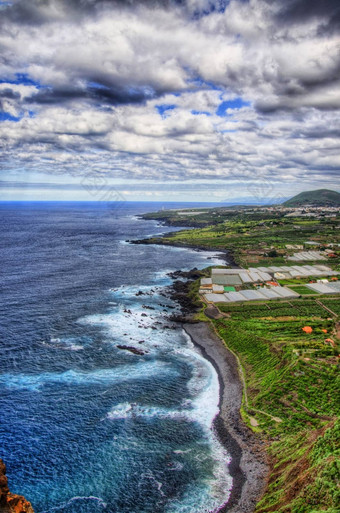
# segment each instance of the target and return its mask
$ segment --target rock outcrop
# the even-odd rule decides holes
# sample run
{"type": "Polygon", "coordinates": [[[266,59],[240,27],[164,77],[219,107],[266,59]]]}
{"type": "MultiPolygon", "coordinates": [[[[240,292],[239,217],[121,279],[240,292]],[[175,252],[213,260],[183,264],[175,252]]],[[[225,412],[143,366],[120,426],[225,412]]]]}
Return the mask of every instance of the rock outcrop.
{"type": "Polygon", "coordinates": [[[13,494],[9,491],[7,479],[6,474],[6,467],[3,461],[0,458],[0,513],[34,513],[31,503],[27,501],[24,497],[19,495],[13,494]]]}

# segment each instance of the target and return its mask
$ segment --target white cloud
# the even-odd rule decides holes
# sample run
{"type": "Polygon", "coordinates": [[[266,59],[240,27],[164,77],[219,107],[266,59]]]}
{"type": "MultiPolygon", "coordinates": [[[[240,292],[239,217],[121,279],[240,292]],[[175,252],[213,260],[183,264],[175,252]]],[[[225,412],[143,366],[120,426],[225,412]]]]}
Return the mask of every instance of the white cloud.
{"type": "Polygon", "coordinates": [[[0,122],[0,136],[4,170],[23,166],[28,170],[45,170],[52,173],[81,175],[89,171],[114,177],[160,179],[230,179],[249,180],[259,176],[278,181],[324,176],[333,180],[335,170],[339,168],[338,147],[340,128],[336,109],[340,107],[339,66],[340,39],[336,32],[326,35],[319,30],[328,14],[288,25],[277,20],[280,4],[256,0],[245,2],[232,0],[224,12],[214,12],[206,16],[193,17],[192,12],[207,10],[211,2],[195,0],[187,3],[186,8],[150,8],[135,3],[126,10],[112,3],[102,3],[88,15],[86,10],[79,16],[64,2],[34,3],[33,22],[8,17],[3,19],[0,41],[4,63],[0,69],[5,80],[0,85],[1,109],[9,115],[22,118],[20,122],[4,121],[0,122]],[[216,112],[222,102],[233,101],[242,98],[238,108],[226,108],[226,117],[218,116],[216,112]],[[15,79],[17,73],[26,74],[36,85],[15,79]],[[175,106],[161,114],[158,110],[160,105],[175,106]]]}

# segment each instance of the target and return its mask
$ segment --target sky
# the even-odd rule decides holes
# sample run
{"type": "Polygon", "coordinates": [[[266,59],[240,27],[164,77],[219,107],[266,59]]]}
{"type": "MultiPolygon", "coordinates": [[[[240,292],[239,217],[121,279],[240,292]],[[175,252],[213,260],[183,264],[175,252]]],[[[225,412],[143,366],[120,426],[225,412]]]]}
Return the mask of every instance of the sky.
{"type": "Polygon", "coordinates": [[[0,200],[182,201],[276,203],[305,190],[324,188],[340,190],[340,0],[0,0],[0,200]]]}

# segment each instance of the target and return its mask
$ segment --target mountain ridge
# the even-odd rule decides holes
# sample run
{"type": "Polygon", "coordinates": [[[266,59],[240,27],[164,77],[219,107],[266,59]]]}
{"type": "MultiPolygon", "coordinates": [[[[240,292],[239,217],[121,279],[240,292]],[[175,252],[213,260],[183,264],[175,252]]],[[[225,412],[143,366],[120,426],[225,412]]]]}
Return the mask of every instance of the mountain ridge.
{"type": "Polygon", "coordinates": [[[340,207],[340,194],[336,191],[331,190],[327,189],[317,189],[319,190],[308,191],[302,192],[286,201],[281,205],[288,207],[295,207],[311,205],[312,206],[329,206],[340,207]]]}

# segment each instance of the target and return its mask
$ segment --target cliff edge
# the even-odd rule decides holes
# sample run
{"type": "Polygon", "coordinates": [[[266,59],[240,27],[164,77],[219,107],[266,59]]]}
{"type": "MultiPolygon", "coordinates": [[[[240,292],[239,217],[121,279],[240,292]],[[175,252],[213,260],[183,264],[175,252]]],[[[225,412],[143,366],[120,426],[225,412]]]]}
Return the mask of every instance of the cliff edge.
{"type": "Polygon", "coordinates": [[[9,491],[6,473],[6,467],[3,461],[0,458],[0,513],[34,513],[31,503],[27,501],[24,497],[19,495],[13,494],[9,491]]]}

